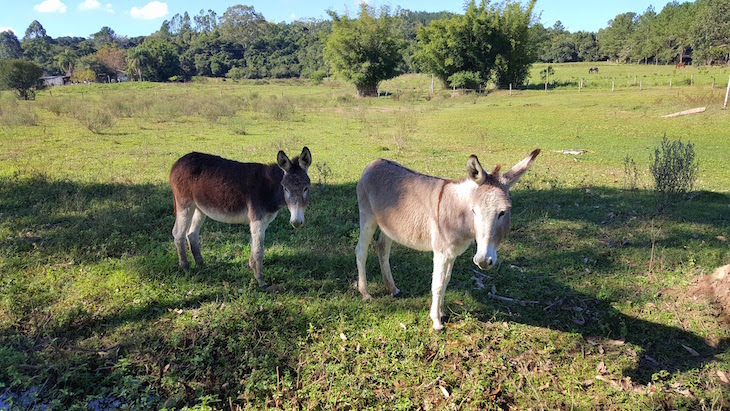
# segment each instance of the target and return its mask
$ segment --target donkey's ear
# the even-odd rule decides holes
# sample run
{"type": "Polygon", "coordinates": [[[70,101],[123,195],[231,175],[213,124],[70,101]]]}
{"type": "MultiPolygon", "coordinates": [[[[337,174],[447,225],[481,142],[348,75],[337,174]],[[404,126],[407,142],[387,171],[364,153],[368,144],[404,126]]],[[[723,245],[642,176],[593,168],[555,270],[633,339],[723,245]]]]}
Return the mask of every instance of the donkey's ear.
{"type": "Polygon", "coordinates": [[[467,162],[467,176],[479,185],[483,184],[487,178],[487,174],[481,165],[476,155],[471,155],[467,162]]]}
{"type": "Polygon", "coordinates": [[[540,153],[540,149],[535,149],[529,156],[522,160],[511,168],[510,170],[503,174],[500,178],[501,183],[509,189],[512,187],[529,168],[538,154],[540,153]]]}
{"type": "Polygon", "coordinates": [[[312,158],[310,150],[305,146],[303,149],[298,161],[301,168],[306,172],[311,164],[312,164],[312,158]]]}
{"type": "Polygon", "coordinates": [[[290,160],[283,151],[279,150],[277,157],[277,163],[280,168],[285,172],[289,172],[292,166],[292,162],[290,160]]]}

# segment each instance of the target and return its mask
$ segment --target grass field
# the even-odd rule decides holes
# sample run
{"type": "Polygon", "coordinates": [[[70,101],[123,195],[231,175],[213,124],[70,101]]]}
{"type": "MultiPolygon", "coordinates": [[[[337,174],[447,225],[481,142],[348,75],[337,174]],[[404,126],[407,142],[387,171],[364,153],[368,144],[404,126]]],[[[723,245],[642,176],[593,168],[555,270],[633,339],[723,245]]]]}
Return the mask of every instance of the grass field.
{"type": "Polygon", "coordinates": [[[699,278],[730,261],[730,168],[730,112],[722,109],[729,68],[701,69],[595,63],[554,65],[556,83],[545,93],[535,65],[529,89],[478,94],[441,90],[429,96],[430,76],[408,75],[383,83],[381,98],[357,99],[351,86],[330,81],[320,85],[291,81],[225,82],[213,80],[182,84],[136,83],[62,87],[41,92],[36,101],[16,102],[7,91],[0,95],[0,408],[32,409],[33,403],[53,409],[604,409],[721,409],[730,407],[730,334],[727,316],[706,296],[691,292],[699,278]],[[510,166],[538,147],[543,151],[513,191],[512,231],[498,252],[502,264],[487,273],[474,272],[472,248],[457,260],[446,296],[446,331],[434,334],[429,320],[431,255],[394,246],[391,260],[395,281],[407,298],[392,300],[383,284],[373,252],[368,263],[372,302],[363,302],[351,283],[356,277],[354,249],[359,231],[355,185],[365,164],[378,157],[390,158],[425,173],[461,179],[469,154],[477,154],[486,169],[497,163],[510,166]],[[306,144],[312,150],[312,199],[303,228],[291,229],[286,211],[267,229],[264,273],[273,289],[260,290],[246,264],[250,252],[248,228],[207,221],[200,234],[206,267],[179,270],[171,233],[174,220],[167,176],[174,161],[189,151],[203,151],[242,161],[274,162],[279,148],[294,156],[306,144]],[[658,212],[648,166],[663,137],[693,143],[700,165],[694,193],[658,212]],[[708,107],[704,113],[670,118],[660,116],[694,107],[708,107]],[[589,66],[599,66],[599,75],[588,76],[589,66]],[[562,154],[563,150],[588,150],[580,155],[562,154]],[[624,168],[628,158],[637,168],[624,168]]]}

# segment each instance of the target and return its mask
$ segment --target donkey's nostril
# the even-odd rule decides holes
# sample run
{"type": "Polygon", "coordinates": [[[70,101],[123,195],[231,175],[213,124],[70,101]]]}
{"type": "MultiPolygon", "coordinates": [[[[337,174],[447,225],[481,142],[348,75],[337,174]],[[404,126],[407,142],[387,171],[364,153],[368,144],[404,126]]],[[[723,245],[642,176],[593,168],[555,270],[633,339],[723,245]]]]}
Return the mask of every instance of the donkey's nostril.
{"type": "Polygon", "coordinates": [[[487,264],[490,266],[494,264],[494,262],[493,258],[489,257],[488,259],[487,257],[487,264]]]}
{"type": "Polygon", "coordinates": [[[303,222],[303,221],[296,220],[294,221],[290,221],[291,225],[295,228],[298,228],[302,226],[303,222]]]}

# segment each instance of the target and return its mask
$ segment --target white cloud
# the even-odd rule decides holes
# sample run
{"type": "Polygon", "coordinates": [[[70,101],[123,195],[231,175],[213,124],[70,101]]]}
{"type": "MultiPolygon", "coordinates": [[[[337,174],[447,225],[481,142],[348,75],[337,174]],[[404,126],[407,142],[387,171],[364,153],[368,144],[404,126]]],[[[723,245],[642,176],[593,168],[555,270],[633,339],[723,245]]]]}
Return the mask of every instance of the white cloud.
{"type": "Polygon", "coordinates": [[[103,10],[112,14],[114,11],[111,3],[107,3],[102,7],[101,3],[97,0],[86,0],[78,5],[80,10],[87,10],[85,11],[94,10],[103,10]]]}
{"type": "Polygon", "coordinates": [[[7,26],[0,26],[0,32],[8,31],[12,32],[17,35],[16,31],[11,27],[7,26]]]}
{"type": "Polygon", "coordinates": [[[39,12],[44,13],[52,13],[56,12],[61,13],[65,13],[67,7],[62,1],[58,0],[46,0],[42,2],[33,6],[33,9],[39,12]]]}
{"type": "Polygon", "coordinates": [[[130,13],[133,18],[142,19],[154,19],[163,17],[168,14],[168,8],[167,3],[157,1],[153,1],[141,8],[133,7],[131,8],[130,13]]]}
{"type": "Polygon", "coordinates": [[[85,0],[85,1],[79,4],[79,8],[83,10],[93,10],[98,9],[101,7],[101,3],[99,1],[95,0],[85,0]]]}

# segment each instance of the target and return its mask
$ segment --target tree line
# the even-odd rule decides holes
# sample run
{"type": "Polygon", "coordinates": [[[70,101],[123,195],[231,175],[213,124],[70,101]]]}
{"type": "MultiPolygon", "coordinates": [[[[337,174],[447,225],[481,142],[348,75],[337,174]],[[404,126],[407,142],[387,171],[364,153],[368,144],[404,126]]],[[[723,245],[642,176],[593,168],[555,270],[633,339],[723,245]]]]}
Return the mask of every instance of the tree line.
{"type": "Polygon", "coordinates": [[[423,12],[383,7],[377,9],[363,4],[357,16],[339,15],[329,10],[330,19],[305,19],[287,23],[271,23],[249,5],[232,5],[220,16],[211,10],[201,10],[197,15],[177,14],[162,23],[160,29],[148,36],[128,37],[118,35],[108,26],[87,37],[49,37],[40,22],[32,21],[21,40],[11,31],[0,32],[0,60],[22,60],[35,63],[48,75],[66,74],[74,81],[106,81],[123,78],[152,81],[183,81],[199,76],[239,79],[280,78],[308,78],[317,82],[332,74],[338,74],[353,82],[364,95],[372,94],[380,81],[402,73],[421,72],[432,74],[449,87],[474,87],[491,82],[501,85],[522,84],[533,62],[613,61],[652,64],[721,64],[730,61],[730,0],[699,0],[695,2],[669,3],[658,13],[651,7],[642,14],[630,12],[617,15],[597,32],[568,32],[560,22],[545,28],[533,12],[535,0],[522,4],[513,0],[495,4],[472,1],[465,4],[464,14],[423,12]]]}

